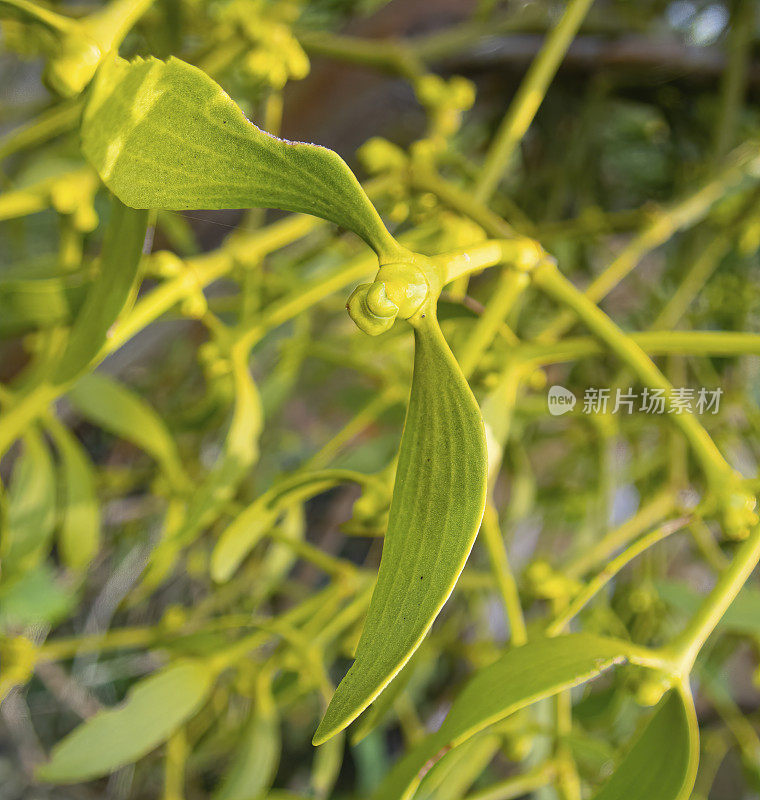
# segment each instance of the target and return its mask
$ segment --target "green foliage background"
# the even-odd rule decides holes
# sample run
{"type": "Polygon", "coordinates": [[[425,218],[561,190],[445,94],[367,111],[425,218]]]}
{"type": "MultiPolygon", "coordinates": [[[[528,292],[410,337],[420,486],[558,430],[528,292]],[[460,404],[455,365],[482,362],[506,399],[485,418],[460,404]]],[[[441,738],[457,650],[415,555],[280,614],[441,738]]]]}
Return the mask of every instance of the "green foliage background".
{"type": "MultiPolygon", "coordinates": [[[[108,5],[0,0],[0,695],[0,798],[215,798],[470,798],[751,798],[760,791],[757,670],[760,590],[749,584],[725,610],[757,562],[758,412],[760,193],[757,2],[405,2],[242,0],[116,0],[108,5]],[[373,339],[358,331],[344,311],[351,289],[373,279],[378,261],[355,234],[313,217],[252,210],[133,211],[112,198],[81,151],[82,111],[114,50],[126,58],[176,56],[208,73],[262,130],[334,148],[352,168],[393,236],[418,254],[465,253],[482,267],[447,284],[437,307],[442,329],[480,406],[489,439],[489,493],[480,534],[453,594],[412,659],[354,725],[313,749],[312,735],[355,653],[378,570],[412,371],[414,338],[404,322],[373,339]],[[612,413],[615,392],[667,386],[723,391],[718,414],[612,413]],[[534,241],[556,260],[559,270],[521,265],[508,243],[534,241]],[[564,417],[547,413],[547,389],[554,384],[574,391],[579,403],[564,417]],[[584,413],[584,392],[610,388],[610,413],[584,413]],[[507,242],[500,258],[488,260],[490,241],[507,242]]],[[[433,370],[408,425],[434,430],[442,465],[463,466],[474,450],[445,416],[451,381],[433,370]]],[[[355,227],[373,247],[374,211],[352,199],[353,179],[344,174],[325,218],[355,227]]],[[[417,485],[435,514],[469,510],[469,485],[424,484],[417,485]]],[[[324,191],[317,172],[297,190],[302,197],[324,191]]],[[[314,211],[313,200],[278,207],[314,211]]]]}

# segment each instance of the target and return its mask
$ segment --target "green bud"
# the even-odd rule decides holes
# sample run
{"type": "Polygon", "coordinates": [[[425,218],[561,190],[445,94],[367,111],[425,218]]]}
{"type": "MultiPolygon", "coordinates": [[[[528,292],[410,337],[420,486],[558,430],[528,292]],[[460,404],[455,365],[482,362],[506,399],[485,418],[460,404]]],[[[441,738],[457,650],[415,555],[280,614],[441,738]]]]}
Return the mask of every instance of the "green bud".
{"type": "Polygon", "coordinates": [[[379,269],[374,283],[359,285],[350,296],[346,307],[351,318],[361,330],[370,335],[376,336],[390,329],[397,316],[407,320],[416,314],[426,299],[429,290],[429,286],[422,272],[411,264],[403,262],[384,265],[379,269]]]}
{"type": "Polygon", "coordinates": [[[360,329],[369,335],[376,336],[390,329],[394,323],[398,309],[394,306],[396,312],[389,315],[377,315],[368,305],[368,293],[374,284],[362,284],[356,288],[349,298],[346,307],[351,318],[360,329]]]}
{"type": "Polygon", "coordinates": [[[183,261],[173,252],[162,250],[154,253],[151,257],[149,261],[151,272],[157,276],[163,278],[170,278],[175,277],[181,273],[183,266],[183,261]]]}
{"type": "Polygon", "coordinates": [[[372,137],[358,151],[359,158],[367,171],[373,174],[389,171],[403,169],[407,162],[407,157],[403,150],[382,137],[372,137]]]}

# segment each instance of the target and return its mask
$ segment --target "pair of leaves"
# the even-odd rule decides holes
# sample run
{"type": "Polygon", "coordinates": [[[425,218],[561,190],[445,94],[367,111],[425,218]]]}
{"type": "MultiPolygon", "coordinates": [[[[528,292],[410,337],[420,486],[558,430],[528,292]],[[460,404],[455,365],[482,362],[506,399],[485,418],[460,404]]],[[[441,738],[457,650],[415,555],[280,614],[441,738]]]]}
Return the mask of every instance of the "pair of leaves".
{"type": "MultiPolygon", "coordinates": [[[[100,67],[84,113],[82,128],[83,151],[109,188],[125,203],[134,208],[185,209],[269,207],[313,214],[354,231],[377,252],[381,264],[403,259],[406,253],[391,237],[351,171],[335,153],[314,145],[288,142],[266,134],[251,124],[225,92],[201,71],[174,58],[165,63],[154,59],[127,62],[117,57],[100,67]]],[[[353,721],[395,676],[421,642],[453,588],[473,544],[484,510],[486,485],[486,450],[484,430],[477,404],[437,324],[433,300],[416,324],[415,368],[386,540],[377,582],[354,664],[335,693],[313,741],[322,743],[353,721]]],[[[187,524],[200,527],[208,509],[190,508],[187,524]]],[[[219,558],[218,576],[226,576],[236,559],[219,558]]]]}
{"type": "MultiPolygon", "coordinates": [[[[9,493],[7,518],[0,541],[4,576],[22,572],[38,564],[47,554],[56,525],[56,510],[58,506],[56,474],[52,456],[44,439],[36,429],[31,429],[24,437],[21,454],[15,465],[9,493]]],[[[66,566],[77,570],[87,566],[99,548],[100,524],[93,467],[85,451],[71,433],[54,417],[47,422],[60,458],[59,481],[61,490],[58,541],[61,557],[66,566]]]]}
{"type": "Polygon", "coordinates": [[[186,659],[177,662],[141,681],[133,687],[122,705],[101,711],[80,725],[53,748],[50,760],[37,769],[37,777],[43,781],[61,784],[81,782],[102,776],[141,758],[168,739],[180,726],[194,715],[206,700],[213,686],[216,673],[205,661],[186,659]]]}
{"type": "MultiPolygon", "coordinates": [[[[430,768],[452,750],[495,723],[527,706],[593,679],[611,667],[623,663],[628,657],[628,648],[624,642],[588,634],[574,634],[550,639],[535,639],[523,646],[509,651],[494,663],[476,673],[456,699],[440,729],[423,740],[394,766],[378,789],[373,800],[409,800],[430,768]]],[[[683,800],[692,787],[698,755],[698,731],[690,698],[681,689],[668,692],[650,722],[596,800],[611,800],[618,797],[628,800],[683,800]],[[643,781],[634,775],[635,771],[644,769],[651,773],[653,780],[643,781]]]]}

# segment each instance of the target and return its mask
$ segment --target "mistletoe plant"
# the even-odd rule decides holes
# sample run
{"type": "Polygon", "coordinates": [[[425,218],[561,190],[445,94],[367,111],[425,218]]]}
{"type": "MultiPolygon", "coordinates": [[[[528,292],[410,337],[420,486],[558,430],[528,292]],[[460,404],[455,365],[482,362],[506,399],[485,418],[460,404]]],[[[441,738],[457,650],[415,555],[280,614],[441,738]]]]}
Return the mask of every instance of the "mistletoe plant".
{"type": "MultiPolygon", "coordinates": [[[[696,416],[680,409],[676,390],[650,356],[678,350],[680,340],[624,333],[597,304],[646,252],[698,218],[732,190],[745,203],[760,166],[757,144],[737,149],[709,185],[656,220],[584,293],[577,289],[534,236],[518,233],[487,205],[590,3],[573,0],[534,63],[494,143],[472,198],[440,178],[435,164],[472,98],[468,83],[430,76],[410,52],[379,46],[373,57],[410,79],[422,104],[433,110],[430,135],[409,155],[377,140],[364,153],[385,177],[434,195],[467,220],[460,245],[432,249],[418,230],[394,238],[359,181],[338,154],[318,145],[286,141],[255,126],[208,72],[177,58],[124,60],[114,52],[150,3],[121,0],[75,22],[25,0],[0,0],[19,18],[48,32],[48,82],[66,96],[82,96],[79,135],[88,166],[76,166],[76,203],[61,202],[56,178],[9,199],[7,216],[31,201],[52,203],[80,235],[95,228],[95,172],[112,197],[97,270],[72,318],[56,318],[35,341],[35,355],[21,380],[1,393],[0,454],[20,440],[3,522],[1,599],[18,604],[53,552],[73,575],[83,576],[102,546],[95,474],[83,448],[51,407],[64,394],[79,414],[151,455],[167,506],[161,529],[129,600],[137,608],[163,586],[207,530],[227,515],[231,520],[213,541],[208,561],[191,567],[229,593],[274,593],[296,554],[328,573],[330,584],[271,618],[231,615],[216,630],[213,615],[195,628],[182,609],[169,609],[158,630],[139,628],[40,643],[23,634],[3,638],[3,690],[26,683],[35,670],[93,649],[168,644],[177,650],[167,665],[133,684],[122,704],[96,709],[58,742],[34,774],[42,783],[73,784],[98,778],[138,761],[165,743],[165,799],[181,798],[192,726],[232,673],[254,709],[229,768],[215,790],[216,800],[266,797],[275,778],[281,744],[277,708],[303,689],[319,692],[325,710],[312,739],[317,751],[310,796],[327,797],[339,771],[344,730],[353,724],[354,744],[378,729],[425,663],[428,634],[464,572],[479,530],[511,625],[511,647],[488,652],[435,730],[417,730],[405,752],[371,789],[375,800],[438,796],[448,776],[462,773],[504,735],[554,712],[558,728],[548,756],[521,775],[474,797],[507,798],[553,784],[565,800],[580,800],[581,786],[571,746],[571,691],[613,670],[629,676],[641,704],[655,708],[592,796],[597,800],[686,800],[694,788],[701,750],[691,684],[697,657],[760,559],[754,483],[730,466],[696,416]],[[698,510],[680,508],[664,494],[558,574],[544,562],[535,562],[527,578],[551,611],[549,621],[527,624],[500,534],[495,492],[510,427],[504,415],[539,366],[607,348],[640,383],[659,393],[703,475],[705,491],[698,510]],[[250,352],[269,332],[356,281],[345,308],[360,330],[392,345],[396,318],[412,326],[414,348],[411,382],[398,455],[379,473],[331,467],[331,446],[245,503],[239,491],[260,454],[266,406],[249,369],[250,352]],[[231,402],[231,420],[214,464],[197,484],[167,428],[147,402],[95,367],[130,338],[179,304],[184,317],[201,319],[211,335],[201,358],[216,392],[198,414],[231,402]],[[622,633],[567,632],[572,621],[638,554],[710,514],[737,546],[729,563],[708,534],[701,547],[719,563],[719,578],[706,598],[686,598],[691,615],[684,629],[664,643],[647,646],[622,633]],[[328,276],[302,282],[229,327],[211,309],[203,288],[241,267],[247,304],[253,263],[319,229],[322,220],[356,234],[375,254],[361,253],[328,276]],[[317,549],[303,538],[303,503],[345,482],[361,486],[353,521],[380,527],[382,555],[376,576],[317,549]],[[146,234],[158,218],[172,230],[173,211],[267,208],[298,214],[233,234],[219,251],[186,259],[166,251],[145,258],[146,234]],[[498,274],[492,294],[454,356],[438,321],[443,294],[459,315],[469,278],[492,267],[498,274]],[[528,289],[536,289],[563,309],[551,325],[526,346],[503,322],[528,289]],[[323,657],[324,649],[360,625],[360,635],[350,640],[353,662],[334,690],[323,657]],[[469,384],[491,349],[501,355],[479,406],[469,384]],[[255,583],[245,564],[265,537],[278,545],[255,583]],[[594,339],[558,339],[576,320],[586,325],[594,339]],[[249,655],[275,641],[284,646],[249,669],[249,655]],[[223,634],[226,627],[254,627],[253,633],[198,642],[192,638],[223,634]],[[147,268],[159,284],[139,295],[147,268]]],[[[246,61],[270,81],[267,111],[274,121],[284,74],[305,72],[302,53],[290,39],[291,55],[277,69],[246,61]]],[[[756,340],[710,334],[682,340],[684,352],[699,343],[702,355],[759,351],[756,340]]],[[[240,8],[224,14],[222,45],[248,47],[256,37],[240,8]]],[[[363,418],[337,438],[337,450],[371,416],[406,397],[396,382],[378,390],[363,418]]],[[[351,43],[306,36],[306,50],[351,52],[351,43]]],[[[73,247],[61,264],[76,265],[82,253],[73,247]]],[[[226,62],[221,52],[205,58],[210,68],[226,62]]]]}

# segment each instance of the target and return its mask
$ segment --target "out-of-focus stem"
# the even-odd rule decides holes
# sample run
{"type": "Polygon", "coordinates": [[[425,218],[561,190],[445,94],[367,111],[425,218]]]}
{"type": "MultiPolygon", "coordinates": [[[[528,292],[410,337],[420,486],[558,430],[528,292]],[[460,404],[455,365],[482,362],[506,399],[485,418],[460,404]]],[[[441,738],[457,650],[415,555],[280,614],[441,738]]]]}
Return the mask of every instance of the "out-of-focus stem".
{"type": "MultiPolygon", "coordinates": [[[[553,262],[545,261],[534,272],[534,283],[557,301],[563,304],[631,368],[644,384],[663,391],[667,408],[675,411],[672,404],[672,386],[662,373],[641,348],[616,325],[590,298],[587,293],[582,293],[562,275],[553,262]]],[[[735,474],[705,430],[692,413],[670,413],[672,420],[686,437],[699,461],[711,487],[720,493],[733,481],[735,474]]]]}
{"type": "Polygon", "coordinates": [[[458,359],[462,370],[467,379],[471,376],[481,358],[493,341],[500,327],[519,297],[530,282],[526,273],[505,267],[498,279],[495,289],[488,301],[485,310],[474,326],[458,359]]]}
{"type": "Polygon", "coordinates": [[[616,551],[625,546],[647,529],[660,522],[675,510],[675,499],[673,493],[669,491],[664,491],[653,498],[643,506],[629,519],[608,533],[594,545],[586,550],[578,557],[567,565],[564,570],[568,577],[575,579],[580,579],[591,569],[605,561],[616,551]]]}
{"type": "Polygon", "coordinates": [[[481,526],[481,531],[491,564],[491,568],[503,601],[510,627],[511,645],[518,646],[527,643],[527,630],[515,579],[509,563],[504,541],[500,530],[497,511],[489,501],[486,508],[481,526]]]}
{"type": "Polygon", "coordinates": [[[741,545],[728,568],[721,574],[715,587],[705,599],[682,633],[667,647],[662,650],[673,662],[683,675],[688,675],[699,652],[754,569],[760,558],[760,526],[755,526],[748,537],[741,545]]]}
{"type": "Polygon", "coordinates": [[[672,534],[684,528],[689,523],[689,518],[684,517],[666,523],[637,540],[616,557],[609,561],[603,570],[586,583],[583,589],[572,601],[568,606],[546,629],[547,635],[552,636],[559,635],[567,625],[610,580],[622,569],[636,557],[672,534]]]}
{"type": "Polygon", "coordinates": [[[528,129],[571,42],[592,4],[593,0],[570,0],[560,21],[548,36],[542,48],[530,66],[491,144],[485,159],[482,170],[474,190],[475,199],[486,203],[493,194],[507,167],[517,146],[528,129]]]}
{"type": "MultiPolygon", "coordinates": [[[[760,174],[760,149],[757,143],[753,142],[736,149],[723,169],[699,189],[681,201],[665,209],[654,217],[648,226],[630,242],[618,256],[586,289],[584,295],[593,303],[598,303],[639,264],[645,255],[665,243],[678,231],[693,225],[705,216],[716,202],[732,191],[738,188],[747,180],[755,180],[760,174]]],[[[574,318],[573,313],[567,312],[558,316],[537,338],[541,341],[551,341],[559,337],[572,325],[574,318]]]]}

